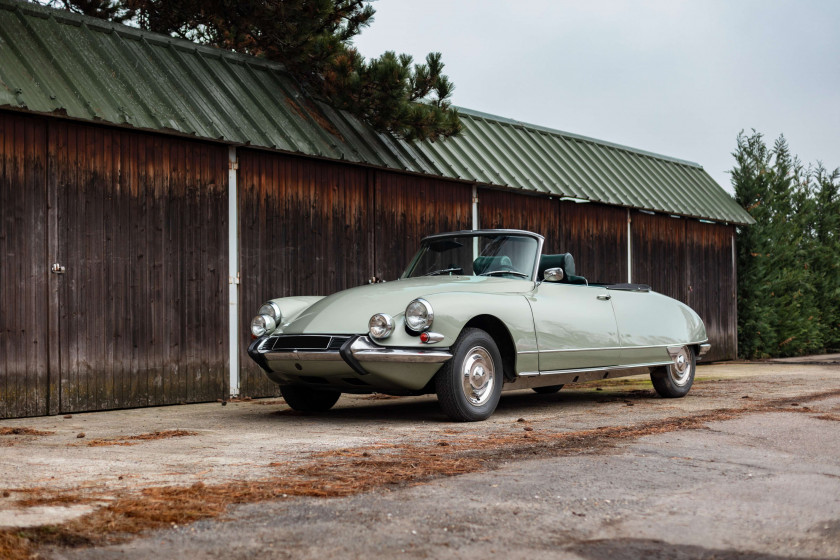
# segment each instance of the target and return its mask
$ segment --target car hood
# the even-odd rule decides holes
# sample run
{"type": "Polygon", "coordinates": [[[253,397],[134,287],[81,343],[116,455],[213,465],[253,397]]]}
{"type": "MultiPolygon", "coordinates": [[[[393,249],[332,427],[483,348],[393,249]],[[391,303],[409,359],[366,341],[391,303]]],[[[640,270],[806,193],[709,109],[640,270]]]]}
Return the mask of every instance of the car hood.
{"type": "Polygon", "coordinates": [[[406,307],[413,299],[440,293],[465,292],[494,293],[526,293],[533,289],[535,283],[526,280],[468,276],[448,276],[413,278],[384,283],[361,286],[336,293],[318,301],[287,323],[281,324],[282,332],[289,334],[311,334],[318,333],[341,334],[360,334],[368,331],[368,321],[374,313],[386,313],[394,317],[402,315],[406,307]]]}

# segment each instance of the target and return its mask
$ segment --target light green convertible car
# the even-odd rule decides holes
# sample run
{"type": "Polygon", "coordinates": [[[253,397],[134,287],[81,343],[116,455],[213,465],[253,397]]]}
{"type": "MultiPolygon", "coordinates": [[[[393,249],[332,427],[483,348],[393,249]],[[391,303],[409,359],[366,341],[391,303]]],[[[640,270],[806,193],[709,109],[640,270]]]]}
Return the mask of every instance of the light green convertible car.
{"type": "Polygon", "coordinates": [[[702,319],[686,305],[637,284],[591,284],[576,274],[571,254],[542,255],[543,236],[518,230],[474,230],[427,236],[399,281],[355,287],[326,297],[288,297],[271,300],[262,306],[250,325],[254,339],[248,353],[279,386],[288,406],[301,411],[328,411],[343,393],[436,394],[443,411],[455,421],[486,420],[496,408],[502,390],[530,388],[539,393],[555,392],[566,384],[649,372],[657,392],[664,397],[682,397],[691,389],[697,360],[710,349],[702,319]]]}

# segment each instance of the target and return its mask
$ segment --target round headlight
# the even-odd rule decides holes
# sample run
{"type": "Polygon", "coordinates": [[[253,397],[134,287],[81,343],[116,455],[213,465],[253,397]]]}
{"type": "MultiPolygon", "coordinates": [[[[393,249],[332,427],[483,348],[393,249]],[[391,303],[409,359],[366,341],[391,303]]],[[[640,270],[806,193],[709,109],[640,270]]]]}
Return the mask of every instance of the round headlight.
{"type": "Polygon", "coordinates": [[[394,329],[394,325],[392,317],[386,314],[379,313],[372,316],[369,322],[369,331],[371,336],[377,339],[381,339],[386,338],[391,335],[394,329]]]}
{"type": "Polygon", "coordinates": [[[281,311],[278,305],[274,301],[270,301],[260,306],[262,307],[258,310],[259,315],[266,315],[274,319],[275,323],[279,323],[282,316],[281,311]]]}
{"type": "Polygon", "coordinates": [[[409,303],[405,311],[405,319],[407,327],[411,330],[418,333],[430,329],[434,318],[434,314],[431,306],[428,301],[419,298],[409,303]]]}
{"type": "Polygon", "coordinates": [[[251,332],[256,337],[262,336],[269,332],[273,331],[276,327],[276,322],[271,316],[260,314],[253,318],[251,322],[251,332]]]}

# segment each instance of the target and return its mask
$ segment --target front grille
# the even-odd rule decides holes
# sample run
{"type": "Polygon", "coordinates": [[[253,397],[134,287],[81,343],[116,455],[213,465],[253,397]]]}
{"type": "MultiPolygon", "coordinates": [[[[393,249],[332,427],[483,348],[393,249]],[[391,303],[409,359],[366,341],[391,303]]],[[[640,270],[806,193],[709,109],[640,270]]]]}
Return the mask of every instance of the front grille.
{"type": "Polygon", "coordinates": [[[351,337],[347,336],[315,335],[282,335],[274,338],[271,349],[277,351],[297,351],[301,350],[316,351],[338,351],[344,342],[345,342],[351,337]]]}

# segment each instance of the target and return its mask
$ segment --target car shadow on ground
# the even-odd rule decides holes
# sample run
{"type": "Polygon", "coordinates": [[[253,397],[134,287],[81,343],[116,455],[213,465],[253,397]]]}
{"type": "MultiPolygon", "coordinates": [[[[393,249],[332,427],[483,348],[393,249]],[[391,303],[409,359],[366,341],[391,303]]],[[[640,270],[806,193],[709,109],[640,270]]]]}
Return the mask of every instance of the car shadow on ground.
{"type": "MultiPolygon", "coordinates": [[[[307,417],[330,423],[337,423],[365,421],[413,424],[420,422],[454,423],[443,414],[434,395],[406,397],[392,397],[381,395],[362,396],[342,397],[334,408],[326,412],[312,413],[298,412],[285,407],[278,410],[266,411],[273,416],[284,418],[303,418],[307,417]]],[[[593,388],[564,390],[553,394],[538,394],[530,390],[521,390],[503,394],[494,415],[526,416],[537,411],[545,411],[546,407],[572,407],[576,408],[602,405],[619,402],[630,405],[647,400],[660,399],[652,389],[636,389],[614,390],[601,392],[593,388]]]]}

